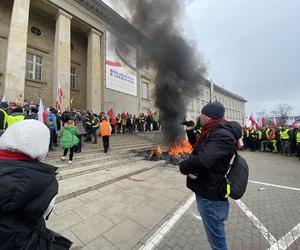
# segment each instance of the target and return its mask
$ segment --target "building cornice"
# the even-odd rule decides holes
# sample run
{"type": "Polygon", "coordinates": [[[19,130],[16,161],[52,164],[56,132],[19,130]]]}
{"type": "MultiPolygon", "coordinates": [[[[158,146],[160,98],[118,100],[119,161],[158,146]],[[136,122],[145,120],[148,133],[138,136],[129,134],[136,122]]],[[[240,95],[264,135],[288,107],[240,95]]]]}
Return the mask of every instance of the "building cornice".
{"type": "Polygon", "coordinates": [[[125,19],[122,17],[115,11],[103,2],[104,1],[98,0],[74,0],[79,3],[93,13],[101,18],[108,24],[112,26],[116,31],[122,35],[126,33],[127,35],[124,37],[128,39],[130,38],[137,39],[144,35],[136,28],[125,19]]]}
{"type": "MultiPolygon", "coordinates": [[[[217,91],[230,97],[238,100],[243,102],[247,102],[247,100],[243,97],[236,94],[225,89],[214,83],[213,84],[214,90],[218,90],[217,91]]],[[[211,83],[208,79],[206,82],[206,86],[210,87],[211,83]]]]}

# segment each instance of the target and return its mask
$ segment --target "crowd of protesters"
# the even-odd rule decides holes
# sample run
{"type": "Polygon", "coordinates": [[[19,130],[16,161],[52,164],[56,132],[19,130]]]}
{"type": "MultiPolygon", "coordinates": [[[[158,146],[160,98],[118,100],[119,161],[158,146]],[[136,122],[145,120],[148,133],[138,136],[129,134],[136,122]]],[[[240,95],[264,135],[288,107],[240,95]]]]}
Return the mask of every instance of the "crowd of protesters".
{"type": "MultiPolygon", "coordinates": [[[[59,141],[64,150],[62,160],[65,160],[66,155],[69,151],[69,162],[72,163],[73,153],[81,153],[82,141],[97,144],[99,135],[101,137],[101,121],[107,121],[109,125],[109,133],[105,131],[103,145],[105,153],[109,150],[109,135],[114,134],[139,132],[160,130],[159,116],[156,112],[140,113],[138,116],[123,112],[115,116],[111,109],[107,114],[103,112],[98,114],[88,111],[82,111],[73,109],[61,113],[53,107],[49,107],[44,113],[43,121],[50,130],[50,138],[49,151],[53,150],[57,147],[59,141]]],[[[283,155],[290,156],[297,155],[300,161],[300,133],[299,128],[296,124],[295,126],[273,127],[263,127],[258,129],[243,127],[243,141],[245,150],[279,153],[283,155]]],[[[14,103],[1,102],[0,107],[0,135],[8,127],[14,123],[26,119],[38,119],[38,108],[36,104],[30,103],[22,106],[14,103]]],[[[202,129],[198,124],[198,132],[202,129]]],[[[106,131],[108,127],[102,129],[106,131]]]]}
{"type": "MultiPolygon", "coordinates": [[[[103,141],[104,152],[107,153],[109,146],[109,134],[130,133],[158,130],[160,129],[159,118],[157,113],[148,112],[147,114],[141,113],[138,116],[123,112],[115,117],[114,113],[111,111],[107,114],[102,111],[99,115],[89,111],[82,111],[74,109],[60,113],[57,109],[50,107],[43,112],[42,119],[45,124],[49,129],[50,133],[50,137],[49,150],[52,151],[60,144],[64,150],[64,154],[60,159],[64,161],[68,152],[69,152],[69,163],[72,163],[74,153],[81,153],[82,141],[97,144],[99,135],[101,136],[103,141]]],[[[0,105],[0,133],[2,134],[6,128],[19,121],[29,119],[39,119],[39,111],[38,106],[34,103],[29,103],[24,105],[13,103],[2,102],[0,105]]]]}
{"type": "MultiPolygon", "coordinates": [[[[244,127],[242,132],[242,136],[243,146],[240,148],[243,150],[266,152],[280,153],[285,156],[297,156],[300,161],[300,131],[299,126],[296,124],[291,126],[282,126],[284,127],[276,126],[267,126],[256,129],[253,127],[244,127]]],[[[193,130],[198,134],[202,133],[201,132],[201,124],[199,118],[193,130]]]]}
{"type": "Polygon", "coordinates": [[[298,124],[293,126],[273,127],[263,127],[258,129],[252,128],[243,128],[243,137],[244,149],[246,150],[266,152],[280,153],[286,156],[296,156],[300,159],[300,132],[298,124]]]}

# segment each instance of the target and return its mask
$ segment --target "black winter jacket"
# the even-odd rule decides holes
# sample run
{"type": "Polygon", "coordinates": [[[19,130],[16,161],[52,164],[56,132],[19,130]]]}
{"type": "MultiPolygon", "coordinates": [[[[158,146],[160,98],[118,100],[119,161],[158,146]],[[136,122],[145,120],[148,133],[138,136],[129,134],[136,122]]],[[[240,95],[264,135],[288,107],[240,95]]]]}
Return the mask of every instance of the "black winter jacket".
{"type": "Polygon", "coordinates": [[[13,250],[28,249],[32,250],[39,249],[45,249],[41,245],[45,244],[42,239],[26,225],[31,223],[43,231],[46,229],[43,215],[48,207],[50,202],[58,192],[58,183],[55,177],[56,168],[52,166],[34,160],[30,161],[23,161],[0,159],[0,250],[13,250]]]}
{"type": "MultiPolygon", "coordinates": [[[[193,191],[198,195],[209,200],[226,200],[220,193],[220,184],[224,180],[224,176],[228,170],[230,161],[234,153],[235,147],[235,141],[242,137],[242,127],[236,122],[227,122],[226,124],[215,127],[208,137],[196,148],[194,150],[190,158],[184,161],[180,165],[180,171],[185,174],[192,174],[198,177],[195,180],[187,176],[187,187],[193,191]]],[[[188,139],[192,139],[191,134],[188,139]]]]}

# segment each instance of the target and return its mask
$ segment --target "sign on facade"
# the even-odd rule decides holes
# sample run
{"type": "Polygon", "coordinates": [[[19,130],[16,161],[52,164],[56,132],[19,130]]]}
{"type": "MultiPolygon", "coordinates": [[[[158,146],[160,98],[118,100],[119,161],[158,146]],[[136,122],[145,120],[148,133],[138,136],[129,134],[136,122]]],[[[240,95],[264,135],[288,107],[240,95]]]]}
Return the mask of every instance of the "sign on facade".
{"type": "Polygon", "coordinates": [[[137,71],[136,67],[137,61],[137,54],[136,49],[124,42],[119,40],[115,35],[107,31],[106,34],[106,88],[122,92],[133,96],[137,96],[137,71]]]}

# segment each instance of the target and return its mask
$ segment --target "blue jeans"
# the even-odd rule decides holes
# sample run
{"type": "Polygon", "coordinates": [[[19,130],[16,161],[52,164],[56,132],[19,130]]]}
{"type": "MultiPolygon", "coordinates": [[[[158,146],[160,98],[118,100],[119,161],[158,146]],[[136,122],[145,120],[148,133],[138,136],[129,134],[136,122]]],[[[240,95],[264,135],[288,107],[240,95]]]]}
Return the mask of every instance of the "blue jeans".
{"type": "Polygon", "coordinates": [[[229,201],[216,201],[210,200],[203,198],[196,194],[196,200],[198,209],[202,218],[207,237],[210,245],[213,250],[226,250],[228,249],[226,241],[225,230],[224,225],[224,221],[226,221],[228,217],[229,207],[229,201]]]}

